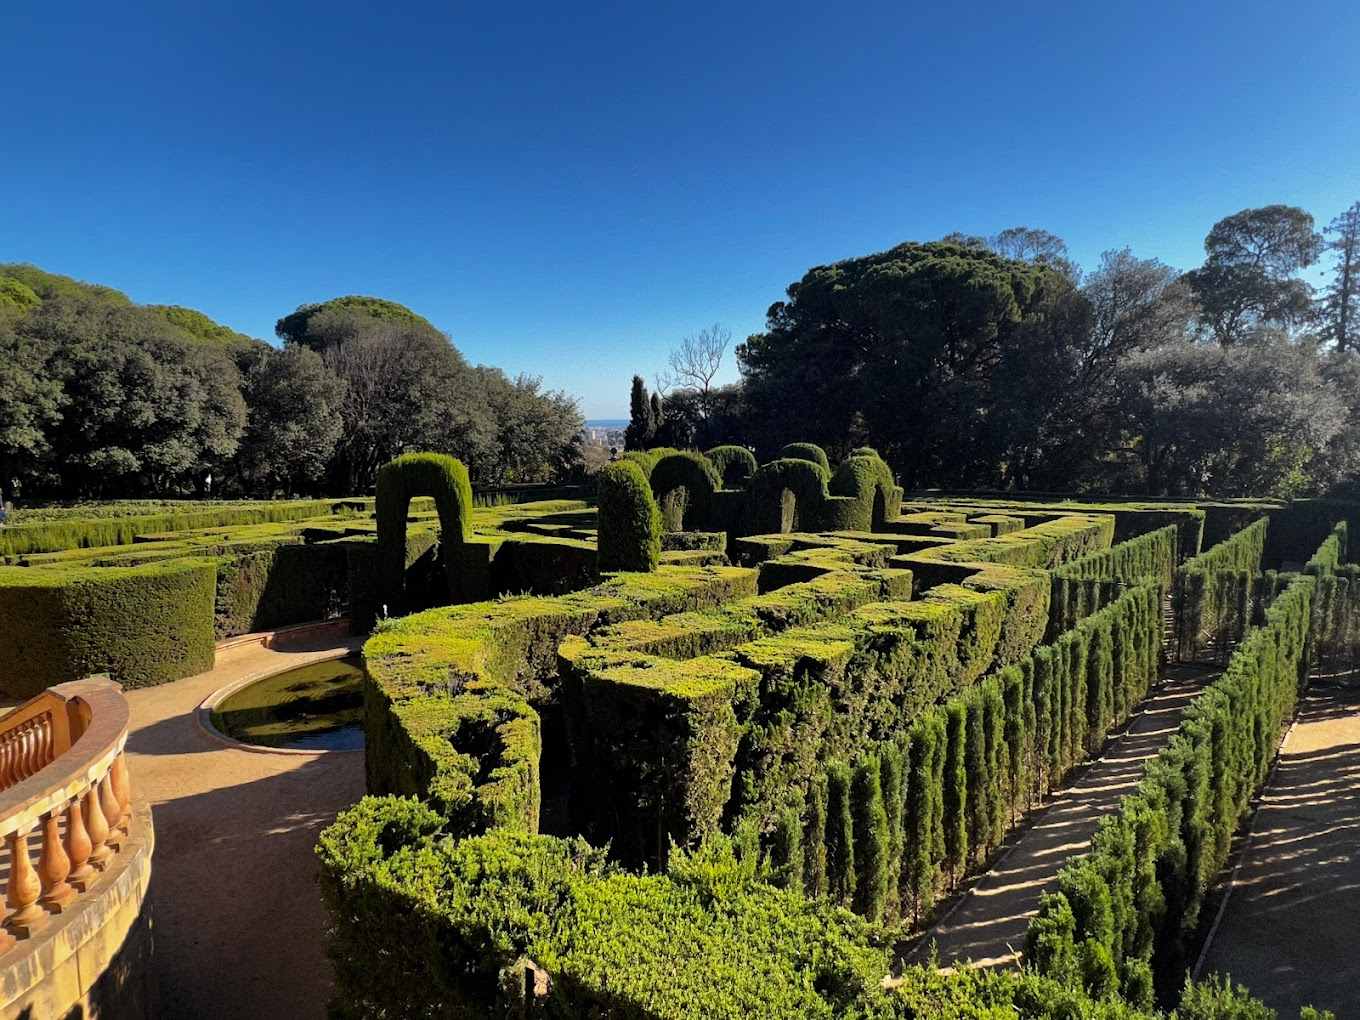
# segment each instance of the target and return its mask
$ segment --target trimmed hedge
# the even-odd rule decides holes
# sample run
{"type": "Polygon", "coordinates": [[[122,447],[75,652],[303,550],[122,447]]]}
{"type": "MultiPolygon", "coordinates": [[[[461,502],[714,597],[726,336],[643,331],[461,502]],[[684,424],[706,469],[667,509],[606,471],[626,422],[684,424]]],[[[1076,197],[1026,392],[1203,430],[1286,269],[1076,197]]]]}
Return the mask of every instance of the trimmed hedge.
{"type": "Polygon", "coordinates": [[[1228,539],[1184,563],[1174,574],[1173,601],[1176,624],[1176,656],[1181,661],[1193,661],[1205,653],[1212,641],[1222,655],[1231,643],[1241,639],[1250,623],[1252,590],[1261,570],[1269,519],[1261,518],[1228,539]]]}
{"type": "Polygon", "coordinates": [[[453,457],[430,453],[410,453],[396,458],[379,469],[376,485],[376,507],[380,590],[391,611],[398,614],[406,611],[407,600],[405,587],[407,518],[411,499],[417,496],[432,496],[438,511],[451,595],[455,602],[468,600],[461,591],[457,557],[453,551],[471,537],[472,494],[467,468],[453,457]]]}
{"type": "MultiPolygon", "coordinates": [[[[1000,846],[1007,827],[1058,786],[1072,769],[1101,748],[1109,731],[1129,718],[1157,676],[1161,623],[1159,586],[1146,583],[1132,588],[1058,640],[938,704],[927,702],[877,745],[860,745],[850,767],[854,775],[877,768],[879,786],[863,780],[852,797],[853,845],[833,853],[829,843],[824,853],[827,889],[845,889],[849,878],[836,869],[854,867],[855,880],[867,875],[873,892],[862,892],[853,903],[869,917],[921,919],[929,914],[939,895],[1000,846]],[[886,867],[886,890],[878,896],[878,867],[886,867]],[[880,797],[886,819],[897,820],[885,828],[877,824],[880,797]]],[[[826,822],[808,813],[801,844],[814,849],[826,822]]],[[[811,868],[805,869],[803,890],[814,897],[821,891],[811,868]]],[[[807,783],[809,805],[827,781],[813,776],[807,783]]]]}
{"type": "Polygon", "coordinates": [[[216,564],[209,560],[189,560],[124,568],[0,568],[0,690],[15,698],[33,697],[51,686],[105,671],[127,688],[152,686],[211,669],[214,662],[214,601],[216,589],[216,564]]]}
{"type": "Polygon", "coordinates": [[[229,507],[217,510],[196,509],[192,511],[121,517],[83,517],[13,524],[0,527],[0,559],[39,553],[130,544],[141,535],[255,524],[296,521],[329,514],[351,508],[345,501],[313,500],[287,503],[263,503],[229,507]]]}
{"type": "Polygon", "coordinates": [[[1081,619],[1108,603],[1124,586],[1150,579],[1157,580],[1167,591],[1172,588],[1178,556],[1179,528],[1169,525],[1055,568],[1052,572],[1053,584],[1049,629],[1052,636],[1070,629],[1081,619]]]}
{"type": "Polygon", "coordinates": [[[620,571],[650,572],[657,569],[660,556],[661,517],[650,486],[641,469],[631,461],[620,461],[602,468],[597,475],[599,507],[598,568],[601,573],[620,571]]]}
{"type": "Polygon", "coordinates": [[[708,523],[712,521],[712,501],[714,493],[723,487],[723,477],[705,455],[690,451],[667,454],[656,462],[650,476],[651,491],[662,512],[663,524],[662,530],[666,532],[678,532],[686,530],[684,525],[687,514],[693,521],[708,523]]]}
{"type": "Polygon", "coordinates": [[[1124,798],[1117,813],[1104,821],[1093,839],[1090,853],[1069,862],[1060,875],[1058,892],[1045,896],[1028,933],[1028,963],[1059,980],[1104,989],[1112,984],[1146,1005],[1154,983],[1161,1000],[1170,1002],[1189,960],[1187,954],[1207,892],[1227,860],[1233,835],[1274,760],[1281,735],[1307,682],[1310,623],[1316,580],[1298,574],[1266,612],[1264,625],[1249,632],[1230,660],[1224,675],[1193,700],[1176,733],[1153,761],[1148,763],[1136,792],[1124,798]]]}
{"type": "Polygon", "coordinates": [[[809,461],[818,465],[829,475],[831,471],[829,460],[826,453],[820,446],[810,443],[799,442],[785,445],[780,451],[777,459],[795,459],[809,461]]]}
{"type": "Polygon", "coordinates": [[[704,453],[722,480],[722,487],[730,489],[740,487],[745,484],[758,468],[758,463],[753,453],[748,448],[732,445],[723,445],[710,450],[704,453]]]}

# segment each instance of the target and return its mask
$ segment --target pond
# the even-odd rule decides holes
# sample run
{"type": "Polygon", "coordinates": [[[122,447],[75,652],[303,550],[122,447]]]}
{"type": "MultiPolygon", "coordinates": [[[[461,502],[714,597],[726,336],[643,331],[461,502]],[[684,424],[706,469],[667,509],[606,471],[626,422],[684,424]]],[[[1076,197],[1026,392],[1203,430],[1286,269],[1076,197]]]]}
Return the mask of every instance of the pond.
{"type": "Polygon", "coordinates": [[[364,747],[363,720],[362,657],[350,656],[294,669],[256,682],[228,696],[212,711],[212,723],[220,732],[242,742],[268,747],[302,750],[355,750],[364,747]]]}

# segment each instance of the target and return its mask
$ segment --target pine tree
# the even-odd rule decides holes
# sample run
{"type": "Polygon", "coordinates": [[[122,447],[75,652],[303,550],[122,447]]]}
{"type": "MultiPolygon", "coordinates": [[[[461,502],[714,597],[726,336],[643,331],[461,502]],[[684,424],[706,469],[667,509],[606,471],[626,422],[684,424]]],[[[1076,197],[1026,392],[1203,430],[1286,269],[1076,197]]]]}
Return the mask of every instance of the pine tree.
{"type": "Polygon", "coordinates": [[[1333,220],[1324,232],[1328,237],[1326,248],[1336,256],[1332,282],[1326,287],[1321,303],[1320,313],[1323,339],[1334,343],[1338,352],[1349,349],[1360,350],[1360,201],[1333,220]]]}

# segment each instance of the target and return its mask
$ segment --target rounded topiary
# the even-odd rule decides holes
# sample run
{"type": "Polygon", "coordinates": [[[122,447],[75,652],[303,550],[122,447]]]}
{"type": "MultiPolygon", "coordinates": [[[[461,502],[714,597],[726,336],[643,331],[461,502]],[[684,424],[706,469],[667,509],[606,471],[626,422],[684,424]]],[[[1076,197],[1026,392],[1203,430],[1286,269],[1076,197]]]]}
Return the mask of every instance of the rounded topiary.
{"type": "Polygon", "coordinates": [[[744,447],[733,445],[722,445],[709,450],[705,455],[720,476],[724,488],[739,488],[757,471],[758,463],[753,453],[744,447]]]}
{"type": "Polygon", "coordinates": [[[794,459],[810,461],[819,465],[829,473],[830,465],[827,455],[821,447],[815,444],[801,442],[788,444],[780,451],[779,459],[794,459]]]}
{"type": "MultiPolygon", "coordinates": [[[[381,596],[392,614],[404,612],[406,557],[406,526],[410,500],[416,496],[430,495],[434,498],[440,521],[441,541],[446,547],[460,545],[471,537],[472,492],[467,468],[452,456],[430,453],[412,453],[395,458],[380,469],[377,476],[375,509],[381,596]]],[[[445,548],[443,557],[448,568],[451,594],[458,593],[456,573],[460,559],[451,548],[445,548]]]]}
{"type": "Polygon", "coordinates": [[[661,517],[648,480],[639,465],[631,460],[620,460],[601,469],[597,475],[598,499],[598,567],[600,572],[619,571],[647,572],[656,570],[660,557],[661,517]]]}

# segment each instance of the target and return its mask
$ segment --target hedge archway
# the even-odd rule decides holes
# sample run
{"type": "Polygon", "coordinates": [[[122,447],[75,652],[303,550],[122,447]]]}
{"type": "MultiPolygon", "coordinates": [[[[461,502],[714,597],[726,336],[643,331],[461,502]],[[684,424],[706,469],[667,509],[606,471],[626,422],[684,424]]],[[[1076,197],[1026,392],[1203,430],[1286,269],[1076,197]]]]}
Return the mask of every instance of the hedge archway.
{"type": "Polygon", "coordinates": [[[442,552],[448,574],[451,593],[456,595],[458,569],[460,561],[459,549],[471,536],[472,493],[467,468],[452,456],[430,453],[413,453],[397,457],[379,470],[376,487],[376,512],[378,555],[379,590],[390,615],[405,614],[406,528],[410,502],[413,497],[429,495],[434,498],[440,521],[442,552]]]}

